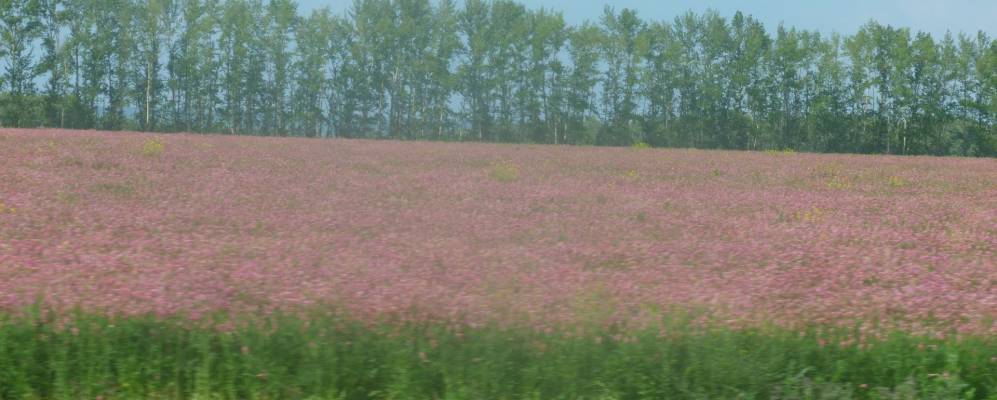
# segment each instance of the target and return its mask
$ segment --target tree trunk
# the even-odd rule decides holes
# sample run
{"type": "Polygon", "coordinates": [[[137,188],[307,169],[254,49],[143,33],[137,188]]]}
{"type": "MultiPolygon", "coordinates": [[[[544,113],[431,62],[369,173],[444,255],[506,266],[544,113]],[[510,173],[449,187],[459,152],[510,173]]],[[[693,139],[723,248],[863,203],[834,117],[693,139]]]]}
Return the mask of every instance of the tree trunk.
{"type": "Polygon", "coordinates": [[[152,78],[152,68],[153,60],[150,58],[147,64],[147,78],[145,96],[145,129],[150,130],[150,119],[151,104],[152,78]]]}

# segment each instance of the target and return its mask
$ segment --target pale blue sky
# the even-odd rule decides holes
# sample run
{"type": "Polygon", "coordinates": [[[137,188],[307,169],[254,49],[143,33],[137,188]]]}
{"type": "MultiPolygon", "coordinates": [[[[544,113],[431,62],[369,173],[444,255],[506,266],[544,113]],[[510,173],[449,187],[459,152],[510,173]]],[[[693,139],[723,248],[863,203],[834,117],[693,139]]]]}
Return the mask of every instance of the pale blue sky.
{"type": "MultiPolygon", "coordinates": [[[[826,32],[852,33],[871,18],[883,23],[930,32],[935,35],[943,34],[947,30],[969,32],[984,31],[993,37],[997,31],[997,0],[751,0],[662,0],[658,1],[640,0],[597,1],[585,0],[519,0],[531,8],[543,7],[563,11],[567,22],[574,24],[588,19],[597,20],[606,4],[610,4],[618,9],[627,8],[637,9],[644,19],[669,20],[690,9],[697,12],[712,8],[727,16],[731,15],[737,10],[753,15],[772,30],[781,21],[798,28],[815,29],[826,32]]],[[[326,5],[338,12],[345,10],[353,1],[347,0],[298,0],[302,10],[307,10],[326,5]]]]}

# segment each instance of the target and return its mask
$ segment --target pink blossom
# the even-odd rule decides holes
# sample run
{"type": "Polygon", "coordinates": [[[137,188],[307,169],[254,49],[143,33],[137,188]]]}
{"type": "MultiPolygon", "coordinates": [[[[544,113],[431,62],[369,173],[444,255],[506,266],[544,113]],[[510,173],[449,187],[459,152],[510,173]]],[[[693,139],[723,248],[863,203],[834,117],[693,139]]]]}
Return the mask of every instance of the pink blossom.
{"type": "Polygon", "coordinates": [[[753,153],[688,150],[635,151],[631,149],[177,135],[157,135],[165,150],[156,157],[140,153],[149,134],[0,129],[0,201],[6,211],[0,212],[0,309],[17,310],[40,299],[49,307],[207,319],[218,310],[251,317],[324,308],[370,323],[432,321],[460,326],[523,325],[546,331],[570,324],[583,330],[608,326],[653,327],[668,315],[688,315],[697,324],[748,326],[862,325],[869,336],[886,327],[933,335],[997,334],[997,163],[992,159],[753,153]],[[512,179],[495,179],[492,167],[511,164],[518,173],[512,179]],[[849,186],[828,184],[846,178],[849,186]],[[895,176],[907,184],[890,185],[895,176]]]}

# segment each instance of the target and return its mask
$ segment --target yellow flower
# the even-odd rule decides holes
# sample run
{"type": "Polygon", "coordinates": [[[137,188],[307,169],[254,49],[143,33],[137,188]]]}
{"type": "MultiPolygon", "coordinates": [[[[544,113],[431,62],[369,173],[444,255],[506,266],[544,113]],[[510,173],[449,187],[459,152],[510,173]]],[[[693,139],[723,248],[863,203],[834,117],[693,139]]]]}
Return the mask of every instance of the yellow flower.
{"type": "Polygon", "coordinates": [[[155,138],[144,141],[140,152],[145,156],[158,156],[162,154],[165,148],[165,146],[163,142],[155,138]]]}

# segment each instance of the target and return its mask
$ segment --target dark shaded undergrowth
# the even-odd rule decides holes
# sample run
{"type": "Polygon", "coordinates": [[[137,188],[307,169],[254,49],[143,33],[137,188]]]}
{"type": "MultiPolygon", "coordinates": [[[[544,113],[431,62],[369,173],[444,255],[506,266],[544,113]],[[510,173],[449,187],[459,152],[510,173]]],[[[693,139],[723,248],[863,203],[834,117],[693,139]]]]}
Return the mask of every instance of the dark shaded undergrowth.
{"type": "Polygon", "coordinates": [[[454,330],[441,325],[387,324],[371,327],[328,316],[304,318],[285,316],[271,317],[264,323],[226,330],[190,326],[181,320],[159,320],[152,318],[114,318],[80,313],[61,323],[36,311],[28,315],[0,317],[0,399],[386,399],[850,399],[997,399],[997,341],[992,338],[938,340],[899,333],[860,346],[839,344],[853,333],[844,330],[836,333],[710,329],[673,327],[665,338],[651,330],[624,337],[609,332],[576,336],[494,328],[454,330]]]}

